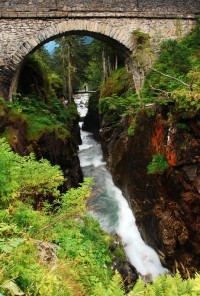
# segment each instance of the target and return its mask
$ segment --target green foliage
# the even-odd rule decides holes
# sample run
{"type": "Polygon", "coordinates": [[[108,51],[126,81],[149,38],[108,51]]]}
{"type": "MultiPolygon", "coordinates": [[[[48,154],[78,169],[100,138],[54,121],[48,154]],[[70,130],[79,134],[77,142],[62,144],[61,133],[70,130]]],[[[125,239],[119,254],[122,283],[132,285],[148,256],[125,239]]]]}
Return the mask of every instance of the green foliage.
{"type": "Polygon", "coordinates": [[[141,279],[138,280],[134,287],[132,291],[127,294],[123,291],[123,285],[122,280],[119,275],[120,274],[115,274],[107,287],[103,287],[101,283],[97,284],[95,288],[95,293],[92,295],[98,296],[102,295],[107,296],[126,296],[124,295],[131,296],[164,296],[162,295],[171,296],[196,296],[200,295],[200,276],[197,274],[194,279],[190,278],[186,280],[183,280],[178,272],[177,272],[174,277],[170,275],[162,275],[156,278],[153,283],[149,283],[145,284],[141,279]]]}
{"type": "MultiPolygon", "coordinates": [[[[66,138],[70,136],[70,132],[73,127],[73,123],[77,121],[78,117],[76,106],[72,104],[68,107],[64,106],[62,102],[55,98],[49,99],[48,103],[45,103],[43,99],[36,97],[31,96],[29,97],[23,97],[19,96],[12,102],[8,102],[7,104],[9,112],[9,120],[15,121],[16,117],[21,118],[27,122],[28,128],[28,139],[31,140],[38,139],[44,131],[54,132],[58,138],[66,138]]],[[[9,137],[9,135],[6,136],[9,137]]]]}
{"type": "Polygon", "coordinates": [[[17,92],[21,93],[24,96],[33,95],[43,97],[46,101],[54,92],[50,82],[49,75],[50,73],[49,68],[47,64],[43,59],[39,53],[40,52],[36,52],[33,54],[28,56],[22,69],[17,92]]]}
{"type": "Polygon", "coordinates": [[[191,93],[191,91],[183,89],[179,90],[176,90],[172,92],[172,98],[175,103],[175,105],[174,112],[178,112],[181,113],[181,117],[186,117],[186,118],[195,116],[197,111],[200,110],[200,93],[198,92],[194,93],[191,93]]]}
{"type": "Polygon", "coordinates": [[[188,127],[187,123],[183,122],[180,122],[176,124],[177,128],[184,130],[190,130],[189,125],[188,127]]]}
{"type": "Polygon", "coordinates": [[[179,74],[179,75],[187,73],[189,70],[191,65],[189,57],[190,53],[190,51],[188,47],[184,44],[175,40],[169,40],[164,42],[161,48],[160,54],[157,61],[156,60],[157,69],[164,72],[168,74],[174,75],[179,74]]]}
{"type": "Polygon", "coordinates": [[[158,57],[153,66],[153,70],[147,76],[142,92],[142,96],[148,99],[149,102],[155,102],[160,104],[174,103],[174,105],[171,109],[172,115],[179,118],[194,117],[200,109],[200,99],[199,95],[200,87],[200,59],[199,53],[200,45],[199,41],[200,37],[200,25],[198,21],[197,24],[192,33],[180,40],[169,40],[164,42],[162,46],[158,57]]]}
{"type": "Polygon", "coordinates": [[[100,93],[101,98],[103,98],[111,96],[114,94],[118,95],[119,96],[126,92],[132,85],[131,74],[127,72],[125,68],[121,68],[116,71],[113,71],[111,75],[102,83],[101,88],[101,95],[100,93]]]}
{"type": "Polygon", "coordinates": [[[150,174],[162,174],[169,166],[169,165],[164,155],[162,154],[155,154],[157,155],[153,155],[153,157],[152,162],[148,165],[147,169],[147,173],[150,174]]]}
{"type": "Polygon", "coordinates": [[[112,95],[111,97],[101,98],[99,101],[99,108],[100,114],[102,117],[102,119],[113,124],[113,125],[118,124],[122,117],[123,116],[125,116],[125,113],[128,109],[129,111],[130,103],[131,103],[130,100],[128,100],[122,97],[118,97],[117,95],[112,95]]]}
{"type": "Polygon", "coordinates": [[[62,184],[63,180],[63,176],[61,170],[56,166],[52,167],[47,160],[41,159],[38,163],[35,159],[34,155],[32,153],[30,156],[22,157],[12,151],[9,146],[4,139],[0,139],[0,190],[1,206],[7,206],[11,202],[16,199],[26,199],[30,197],[36,198],[40,196],[45,197],[49,195],[56,197],[58,193],[57,187],[62,184]]]}
{"type": "Polygon", "coordinates": [[[57,73],[50,73],[49,75],[49,79],[51,87],[54,90],[52,91],[53,97],[61,98],[60,97],[62,96],[64,87],[63,82],[63,81],[57,73]]]}
{"type": "Polygon", "coordinates": [[[91,57],[91,59],[90,59],[86,69],[87,76],[87,80],[89,85],[89,88],[93,90],[99,90],[100,85],[103,79],[103,70],[102,55],[103,45],[101,41],[97,40],[93,40],[89,47],[89,53],[91,57]]]}
{"type": "Polygon", "coordinates": [[[140,49],[144,49],[149,47],[150,45],[150,38],[149,34],[145,33],[138,29],[137,29],[133,31],[132,36],[133,39],[136,44],[137,48],[140,49]]]}
{"type": "Polygon", "coordinates": [[[145,296],[157,296],[164,295],[171,296],[175,295],[180,296],[195,296],[200,295],[200,290],[198,286],[198,276],[194,279],[183,280],[178,272],[177,272],[175,276],[173,277],[170,275],[164,276],[166,275],[162,275],[156,278],[152,284],[147,283],[145,287],[144,284],[141,279],[137,283],[133,289],[128,295],[131,296],[140,296],[138,295],[145,296]]]}
{"type": "Polygon", "coordinates": [[[118,50],[99,40],[95,39],[89,44],[88,48],[89,58],[89,62],[86,68],[87,80],[90,89],[97,90],[99,90],[101,83],[108,78],[114,69],[116,70],[120,66],[124,65],[124,61],[119,57],[118,50]]]}
{"type": "Polygon", "coordinates": [[[128,135],[132,137],[133,136],[135,135],[135,130],[137,125],[136,120],[136,118],[134,118],[131,123],[128,129],[128,135]]]}
{"type": "Polygon", "coordinates": [[[7,295],[13,295],[14,291],[28,295],[80,295],[90,294],[97,281],[106,284],[111,274],[110,266],[112,261],[112,257],[109,248],[110,237],[104,233],[93,219],[85,215],[87,199],[91,196],[93,181],[88,179],[76,189],[72,189],[61,196],[57,188],[63,181],[63,175],[56,166],[52,167],[47,161],[43,160],[36,162],[34,156],[22,157],[12,152],[7,143],[1,139],[0,152],[1,165],[0,220],[0,254],[1,258],[0,267],[0,293],[7,295]],[[37,211],[32,208],[30,201],[36,197],[46,196],[47,195],[57,197],[56,204],[57,210],[51,211],[52,207],[47,205],[41,211],[37,211]],[[45,246],[42,254],[48,252],[43,259],[37,245],[41,242],[47,244],[54,242],[55,251],[51,251],[45,246]],[[51,263],[47,265],[43,260],[47,256],[51,263]],[[52,261],[54,257],[58,257],[56,261],[52,261]],[[56,253],[51,256],[51,252],[56,253]]]}
{"type": "Polygon", "coordinates": [[[67,295],[71,296],[84,295],[91,295],[95,285],[100,282],[104,285],[107,285],[111,277],[111,270],[112,256],[109,249],[111,238],[102,231],[97,222],[85,214],[87,198],[90,198],[93,182],[91,179],[87,179],[76,189],[72,189],[61,197],[56,201],[57,211],[46,213],[44,209],[39,212],[34,210],[30,204],[19,202],[15,202],[6,209],[0,209],[0,216],[1,220],[0,227],[0,254],[1,258],[0,267],[0,292],[8,296],[12,295],[12,285],[6,285],[12,281],[18,289],[27,295],[67,295]],[[41,252],[39,247],[40,243],[45,245],[41,252]]]}
{"type": "Polygon", "coordinates": [[[53,64],[52,71],[56,73],[61,79],[63,83],[64,88],[64,95],[69,92],[68,88],[69,78],[70,75],[70,80],[72,84],[73,90],[77,90],[80,89],[81,85],[87,81],[86,72],[89,56],[89,50],[88,45],[85,40],[85,37],[81,36],[74,35],[72,36],[64,36],[55,40],[56,44],[56,47],[52,56],[53,64]]]}
{"type": "Polygon", "coordinates": [[[103,283],[98,283],[95,287],[94,294],[91,295],[94,296],[124,296],[125,294],[123,288],[123,282],[118,272],[117,274],[117,271],[110,282],[108,287],[104,287],[102,284],[103,283]]]}
{"type": "Polygon", "coordinates": [[[76,213],[78,207],[78,213],[84,213],[86,210],[86,205],[85,200],[86,200],[90,197],[93,184],[93,180],[90,178],[86,178],[84,183],[83,183],[81,187],[77,188],[76,189],[72,188],[65,193],[62,197],[62,206],[61,211],[63,211],[66,209],[68,212],[69,210],[72,216],[72,213],[76,213]]]}

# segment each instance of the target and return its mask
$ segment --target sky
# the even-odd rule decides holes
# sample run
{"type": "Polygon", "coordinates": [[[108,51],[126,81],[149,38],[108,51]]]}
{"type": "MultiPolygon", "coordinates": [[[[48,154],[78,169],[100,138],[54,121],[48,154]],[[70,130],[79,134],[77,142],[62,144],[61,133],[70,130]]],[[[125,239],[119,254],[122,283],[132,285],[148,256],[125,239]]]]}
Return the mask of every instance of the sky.
{"type": "Polygon", "coordinates": [[[56,45],[55,41],[51,41],[45,44],[45,48],[50,52],[48,53],[53,53],[54,50],[56,45]]]}

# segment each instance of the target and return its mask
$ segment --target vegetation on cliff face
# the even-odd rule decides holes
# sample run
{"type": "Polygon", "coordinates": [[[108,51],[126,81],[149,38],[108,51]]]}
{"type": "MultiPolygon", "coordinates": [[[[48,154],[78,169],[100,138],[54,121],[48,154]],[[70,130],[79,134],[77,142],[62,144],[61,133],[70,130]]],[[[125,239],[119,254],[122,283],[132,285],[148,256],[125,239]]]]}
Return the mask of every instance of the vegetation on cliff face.
{"type": "Polygon", "coordinates": [[[174,121],[180,122],[180,124],[184,124],[184,120],[188,118],[193,118],[198,116],[200,108],[200,71],[199,54],[200,46],[199,42],[200,36],[200,25],[199,22],[191,34],[178,41],[174,40],[165,41],[162,46],[158,57],[152,66],[150,60],[151,53],[149,49],[149,37],[138,31],[134,32],[136,40],[138,42],[138,52],[134,53],[133,58],[133,66],[137,68],[137,72],[148,73],[142,86],[137,91],[130,86],[131,77],[126,74],[125,69],[121,69],[112,73],[110,77],[101,85],[101,98],[99,101],[99,109],[103,122],[111,123],[117,126],[124,117],[129,118],[129,127],[128,132],[130,136],[134,136],[134,131],[137,124],[137,114],[140,110],[145,109],[148,117],[156,114],[155,109],[147,107],[148,104],[166,105],[168,109],[168,115],[174,121]],[[142,62],[145,56],[144,53],[149,55],[148,64],[145,58],[145,64],[142,62]],[[136,66],[134,61],[140,59],[136,66]],[[138,100],[138,92],[140,93],[138,100]]]}
{"type": "MultiPolygon", "coordinates": [[[[116,183],[130,199],[134,210],[147,241],[165,254],[164,262],[168,264],[168,267],[174,270],[178,267],[182,275],[187,276],[188,270],[193,275],[199,268],[199,260],[195,260],[199,253],[198,241],[199,180],[199,140],[200,122],[199,118],[200,106],[200,74],[199,70],[200,32],[199,22],[191,34],[180,40],[169,40],[164,43],[154,64],[144,64],[147,74],[142,89],[139,89],[139,96],[133,88],[126,89],[126,92],[115,96],[115,90],[108,96],[100,98],[99,103],[101,122],[101,140],[103,149],[108,160],[108,164],[116,183]]],[[[106,94],[106,81],[103,85],[106,94]]],[[[135,54],[133,58],[138,58],[135,54]]]]}
{"type": "Polygon", "coordinates": [[[31,96],[27,97],[22,97],[19,95],[11,102],[7,103],[8,113],[8,117],[10,121],[14,121],[16,117],[21,118],[26,122],[28,129],[28,140],[35,140],[39,138],[42,133],[55,131],[58,138],[64,138],[69,137],[74,123],[78,121],[78,115],[75,104],[71,104],[69,107],[64,106],[62,102],[56,98],[49,99],[47,103],[41,98],[31,96]]]}
{"type": "Polygon", "coordinates": [[[154,102],[161,104],[173,103],[172,113],[177,117],[186,118],[195,116],[200,108],[200,68],[199,55],[200,45],[199,41],[200,37],[200,23],[198,23],[192,33],[181,40],[182,41],[171,40],[164,42],[161,48],[160,54],[146,80],[142,94],[144,98],[149,98],[154,102]]]}

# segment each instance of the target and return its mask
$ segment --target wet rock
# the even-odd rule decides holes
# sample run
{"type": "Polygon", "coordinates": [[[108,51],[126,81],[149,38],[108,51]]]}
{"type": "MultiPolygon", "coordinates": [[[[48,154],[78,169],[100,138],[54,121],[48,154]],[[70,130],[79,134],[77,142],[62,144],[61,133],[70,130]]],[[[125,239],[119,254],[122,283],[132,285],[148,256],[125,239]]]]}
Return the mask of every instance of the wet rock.
{"type": "Polygon", "coordinates": [[[113,254],[114,255],[112,268],[113,270],[117,270],[121,276],[123,281],[125,291],[128,292],[130,289],[136,282],[138,278],[138,274],[136,270],[128,261],[125,257],[125,254],[123,259],[119,256],[115,254],[115,251],[118,247],[122,249],[120,250],[124,253],[122,245],[119,239],[119,237],[117,237],[115,241],[111,244],[110,244],[109,248],[113,254]]]}
{"type": "Polygon", "coordinates": [[[89,99],[88,107],[88,111],[84,119],[83,128],[83,130],[89,131],[89,132],[93,133],[94,139],[98,141],[99,139],[99,133],[100,123],[98,110],[97,105],[98,107],[98,94],[94,93],[89,99]]]}

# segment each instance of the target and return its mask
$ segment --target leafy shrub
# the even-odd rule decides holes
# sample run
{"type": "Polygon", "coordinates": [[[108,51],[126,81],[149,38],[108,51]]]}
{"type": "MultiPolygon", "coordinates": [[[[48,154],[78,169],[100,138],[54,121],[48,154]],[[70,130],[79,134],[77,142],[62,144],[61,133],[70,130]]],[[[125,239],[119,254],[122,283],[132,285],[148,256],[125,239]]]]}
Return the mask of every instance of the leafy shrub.
{"type": "Polygon", "coordinates": [[[114,124],[118,123],[121,118],[129,108],[130,107],[130,103],[129,100],[123,98],[116,95],[112,95],[111,97],[101,98],[99,101],[99,106],[100,114],[105,121],[112,122],[112,124],[114,124]]]}
{"type": "Polygon", "coordinates": [[[157,155],[153,155],[153,157],[152,162],[148,165],[147,169],[147,173],[150,174],[162,174],[169,166],[169,165],[164,155],[162,154],[155,154],[157,155]]]}
{"type": "Polygon", "coordinates": [[[196,113],[199,109],[200,111],[200,96],[199,92],[193,93],[190,92],[192,91],[181,89],[182,90],[177,90],[173,91],[172,96],[172,98],[175,103],[175,110],[173,111],[181,113],[181,117],[188,117],[196,115],[196,113]]]}
{"type": "MultiPolygon", "coordinates": [[[[64,295],[90,295],[92,292],[96,283],[100,282],[104,285],[108,284],[112,273],[111,269],[112,257],[109,249],[109,245],[112,239],[100,227],[98,223],[89,216],[85,215],[86,205],[87,199],[90,198],[92,186],[92,180],[87,178],[79,188],[71,190],[58,199],[57,204],[57,211],[46,213],[44,210],[36,211],[28,203],[16,202],[14,207],[11,206],[7,209],[0,210],[0,217],[2,221],[0,224],[0,254],[1,258],[0,267],[0,293],[7,295],[12,295],[11,289],[5,283],[12,281],[20,291],[28,295],[64,295]],[[40,257],[37,245],[41,242],[55,246],[55,251],[56,261],[45,263],[40,257]]],[[[47,247],[48,260],[52,259],[50,253],[47,247]]],[[[46,252],[44,248],[41,252],[46,252]]]]}
{"type": "Polygon", "coordinates": [[[0,139],[0,191],[1,203],[9,204],[12,200],[19,199],[26,199],[30,197],[36,198],[42,196],[44,197],[49,195],[54,197],[58,196],[59,192],[56,188],[61,185],[63,181],[63,175],[61,171],[58,166],[51,166],[48,160],[41,159],[40,161],[36,161],[34,156],[32,153],[30,156],[22,157],[12,151],[5,139],[0,139]]]}
{"type": "Polygon", "coordinates": [[[122,96],[120,97],[116,95],[115,94],[110,97],[102,98],[99,101],[99,111],[102,118],[104,120],[113,124],[114,125],[118,124],[121,119],[126,116],[133,113],[137,114],[138,110],[139,112],[140,106],[138,100],[135,94],[131,92],[127,92],[122,96]]]}

